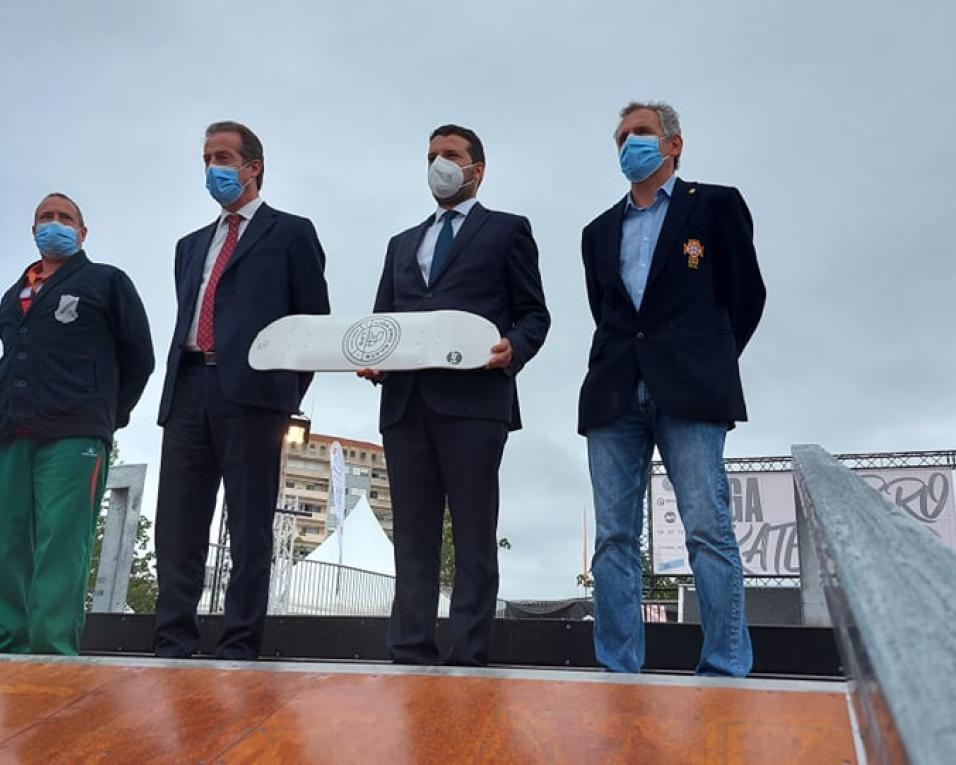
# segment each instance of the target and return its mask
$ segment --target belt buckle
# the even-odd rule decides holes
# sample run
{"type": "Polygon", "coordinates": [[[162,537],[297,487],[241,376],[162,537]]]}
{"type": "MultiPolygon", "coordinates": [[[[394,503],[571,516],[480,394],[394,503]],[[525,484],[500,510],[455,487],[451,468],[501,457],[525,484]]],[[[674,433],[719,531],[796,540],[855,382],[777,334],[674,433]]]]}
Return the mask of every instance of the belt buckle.
{"type": "Polygon", "coordinates": [[[208,366],[212,365],[216,365],[216,355],[215,351],[201,351],[203,364],[208,366]]]}

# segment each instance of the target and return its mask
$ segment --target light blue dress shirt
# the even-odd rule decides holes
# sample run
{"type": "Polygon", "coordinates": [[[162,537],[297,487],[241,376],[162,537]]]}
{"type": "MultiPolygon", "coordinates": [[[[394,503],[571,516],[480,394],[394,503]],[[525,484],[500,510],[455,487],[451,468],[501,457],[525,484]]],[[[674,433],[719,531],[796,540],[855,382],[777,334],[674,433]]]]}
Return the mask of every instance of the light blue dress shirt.
{"type": "Polygon", "coordinates": [[[676,179],[672,174],[656,192],[654,202],[647,208],[637,208],[628,192],[622,227],[622,234],[620,256],[620,271],[622,279],[636,309],[640,310],[655,249],[669,205],[676,179]]]}

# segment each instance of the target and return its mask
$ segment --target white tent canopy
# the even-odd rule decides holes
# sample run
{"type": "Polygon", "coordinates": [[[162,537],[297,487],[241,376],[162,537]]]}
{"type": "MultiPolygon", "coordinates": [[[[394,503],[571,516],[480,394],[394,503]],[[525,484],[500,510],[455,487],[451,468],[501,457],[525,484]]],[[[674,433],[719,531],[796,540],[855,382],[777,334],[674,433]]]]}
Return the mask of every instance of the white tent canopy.
{"type": "Polygon", "coordinates": [[[374,514],[364,494],[353,509],[347,514],[344,522],[324,542],[304,559],[310,561],[317,561],[335,564],[339,564],[339,536],[343,539],[341,564],[353,568],[394,576],[395,572],[393,546],[374,514]]]}
{"type": "MultiPolygon", "coordinates": [[[[362,496],[357,504],[347,515],[342,525],[308,556],[294,565],[290,573],[288,597],[284,601],[284,612],[291,614],[389,616],[394,594],[394,553],[392,543],[381,527],[366,498],[362,496]],[[338,568],[340,535],[342,540],[342,569],[338,568]]],[[[438,616],[447,616],[450,602],[443,592],[439,598],[438,616]]]]}

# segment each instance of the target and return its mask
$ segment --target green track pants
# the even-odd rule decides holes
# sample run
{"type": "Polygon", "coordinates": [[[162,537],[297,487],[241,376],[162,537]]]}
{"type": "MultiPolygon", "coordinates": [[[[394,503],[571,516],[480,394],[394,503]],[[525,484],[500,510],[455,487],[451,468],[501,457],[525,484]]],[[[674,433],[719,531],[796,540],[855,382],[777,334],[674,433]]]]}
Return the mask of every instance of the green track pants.
{"type": "Polygon", "coordinates": [[[0,653],[77,654],[85,618],[85,600],[94,528],[106,482],[107,460],[105,443],[96,438],[66,438],[54,441],[39,441],[28,438],[19,438],[0,444],[0,653]]]}

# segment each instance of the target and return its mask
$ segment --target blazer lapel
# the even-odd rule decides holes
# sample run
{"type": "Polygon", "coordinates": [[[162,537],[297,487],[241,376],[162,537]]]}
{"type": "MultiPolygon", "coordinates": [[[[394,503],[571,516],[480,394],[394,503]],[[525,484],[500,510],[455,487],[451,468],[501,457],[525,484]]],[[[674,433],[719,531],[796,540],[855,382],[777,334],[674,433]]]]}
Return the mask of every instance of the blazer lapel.
{"type": "Polygon", "coordinates": [[[423,292],[427,290],[427,284],[421,272],[421,268],[418,262],[417,255],[423,239],[428,229],[434,222],[433,214],[420,224],[417,228],[413,229],[405,239],[407,246],[405,251],[402,255],[404,262],[404,267],[412,271],[415,279],[422,289],[423,292]]]}
{"type": "Polygon", "coordinates": [[[448,270],[454,261],[489,217],[489,212],[477,202],[466,217],[453,241],[452,247],[440,270],[431,281],[431,285],[435,284],[448,270]]]}
{"type": "Polygon", "coordinates": [[[683,182],[679,177],[675,183],[668,208],[654,252],[646,289],[648,289],[664,267],[666,260],[673,252],[673,247],[683,230],[688,216],[696,200],[696,185],[683,182]]]}
{"type": "Polygon", "coordinates": [[[627,201],[626,195],[613,209],[613,214],[607,216],[607,223],[603,232],[604,243],[598,249],[605,259],[604,268],[611,274],[612,282],[619,293],[618,298],[628,304],[633,306],[632,302],[621,275],[621,267],[620,260],[622,237],[622,229],[627,201]]]}
{"type": "Polygon", "coordinates": [[[199,234],[193,247],[189,253],[187,262],[183,264],[183,306],[187,308],[190,317],[197,301],[202,279],[205,262],[213,239],[219,224],[218,218],[199,234]]]}
{"type": "Polygon", "coordinates": [[[225,268],[223,274],[235,267],[236,263],[250,251],[255,245],[271,228],[275,222],[277,215],[276,211],[263,203],[253,216],[239,240],[236,249],[225,268]]]}

